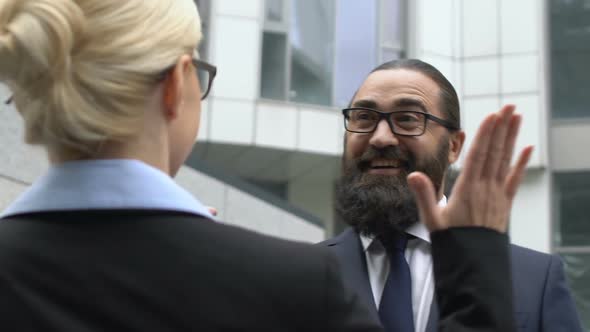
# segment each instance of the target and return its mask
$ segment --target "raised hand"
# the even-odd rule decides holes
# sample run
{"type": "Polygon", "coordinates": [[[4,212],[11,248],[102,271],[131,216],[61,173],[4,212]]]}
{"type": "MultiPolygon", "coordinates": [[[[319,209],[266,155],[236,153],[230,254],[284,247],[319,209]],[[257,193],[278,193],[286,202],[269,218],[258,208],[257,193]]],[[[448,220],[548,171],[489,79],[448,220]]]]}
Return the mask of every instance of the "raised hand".
{"type": "Polygon", "coordinates": [[[434,187],[429,179],[424,173],[414,172],[408,176],[408,182],[415,195],[420,215],[422,220],[431,232],[452,227],[474,226],[487,227],[502,232],[506,232],[508,225],[508,221],[513,201],[534,147],[530,146],[523,149],[515,165],[510,167],[513,152],[521,121],[521,116],[514,113],[515,106],[511,105],[506,105],[499,112],[488,115],[482,122],[469,151],[463,168],[456,182],[447,206],[443,207],[438,207],[434,187]]]}

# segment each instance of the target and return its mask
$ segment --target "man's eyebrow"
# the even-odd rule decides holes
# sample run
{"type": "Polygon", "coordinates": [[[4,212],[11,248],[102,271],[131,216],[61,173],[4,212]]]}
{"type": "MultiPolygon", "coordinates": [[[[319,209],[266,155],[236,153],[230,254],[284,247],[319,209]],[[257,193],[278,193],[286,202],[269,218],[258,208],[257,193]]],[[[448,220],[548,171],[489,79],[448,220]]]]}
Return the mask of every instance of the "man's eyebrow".
{"type": "MultiPolygon", "coordinates": [[[[428,112],[427,108],[421,100],[410,98],[402,98],[394,101],[391,105],[391,109],[385,109],[380,111],[390,111],[405,107],[415,107],[419,108],[422,112],[428,112]]],[[[379,109],[378,104],[374,100],[366,99],[359,99],[352,103],[351,107],[361,107],[375,109],[379,109]]]]}
{"type": "Polygon", "coordinates": [[[402,99],[395,100],[391,105],[393,109],[394,109],[402,107],[416,107],[420,108],[422,112],[428,112],[425,105],[424,104],[421,100],[409,98],[400,98],[402,99]]]}
{"type": "Polygon", "coordinates": [[[375,101],[366,99],[359,99],[361,100],[357,100],[352,103],[351,107],[362,107],[375,109],[377,108],[377,104],[375,101]]]}

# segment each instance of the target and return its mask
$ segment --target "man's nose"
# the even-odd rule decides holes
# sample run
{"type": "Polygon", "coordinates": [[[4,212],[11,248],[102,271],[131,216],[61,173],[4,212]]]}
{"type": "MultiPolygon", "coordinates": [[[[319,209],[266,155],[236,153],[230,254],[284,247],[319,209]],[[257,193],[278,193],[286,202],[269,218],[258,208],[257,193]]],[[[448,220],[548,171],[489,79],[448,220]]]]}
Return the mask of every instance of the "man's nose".
{"type": "Polygon", "coordinates": [[[394,133],[388,122],[384,119],[381,119],[378,124],[376,130],[373,132],[369,143],[376,148],[384,148],[390,146],[397,146],[399,143],[398,139],[394,133]]]}

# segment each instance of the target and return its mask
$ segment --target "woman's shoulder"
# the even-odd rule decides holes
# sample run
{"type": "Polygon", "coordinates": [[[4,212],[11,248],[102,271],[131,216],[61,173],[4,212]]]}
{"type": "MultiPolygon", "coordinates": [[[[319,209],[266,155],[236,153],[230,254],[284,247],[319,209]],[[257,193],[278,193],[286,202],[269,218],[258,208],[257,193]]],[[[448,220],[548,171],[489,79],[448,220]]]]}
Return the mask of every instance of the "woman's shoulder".
{"type": "Polygon", "coordinates": [[[134,238],[149,237],[156,241],[164,242],[168,239],[173,239],[187,248],[198,244],[218,248],[218,252],[226,253],[235,257],[254,257],[258,259],[285,260],[295,264],[299,260],[302,265],[319,264],[327,258],[327,249],[306,243],[277,238],[240,227],[213,220],[205,216],[169,210],[146,210],[102,209],[94,210],[58,211],[15,215],[0,220],[0,238],[14,238],[14,234],[18,233],[20,238],[47,237],[45,238],[84,237],[90,234],[95,237],[99,237],[103,234],[134,234],[134,238]]]}

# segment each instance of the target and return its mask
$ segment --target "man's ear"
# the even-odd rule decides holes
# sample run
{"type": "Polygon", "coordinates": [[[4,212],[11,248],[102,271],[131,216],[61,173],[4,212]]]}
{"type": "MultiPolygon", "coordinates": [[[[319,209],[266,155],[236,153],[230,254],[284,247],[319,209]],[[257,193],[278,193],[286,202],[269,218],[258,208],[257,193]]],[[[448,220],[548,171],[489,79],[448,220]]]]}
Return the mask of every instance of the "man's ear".
{"type": "Polygon", "coordinates": [[[178,60],[174,66],[168,73],[163,83],[163,105],[164,115],[167,120],[172,120],[178,117],[183,102],[185,85],[187,84],[187,73],[190,74],[192,60],[190,56],[186,55],[182,55],[178,60]]]}
{"type": "Polygon", "coordinates": [[[458,160],[464,144],[465,139],[465,135],[464,131],[461,130],[453,132],[449,135],[449,149],[448,160],[449,164],[453,164],[458,160]]]}

